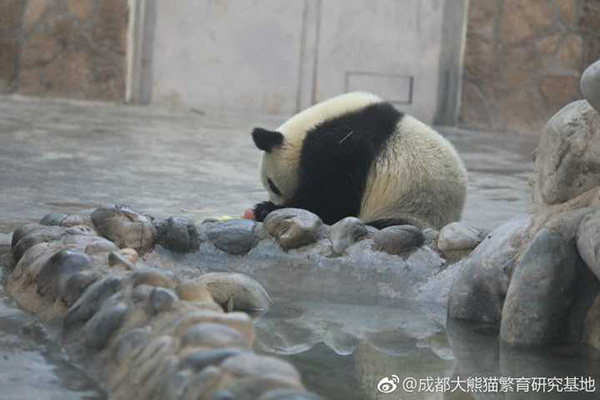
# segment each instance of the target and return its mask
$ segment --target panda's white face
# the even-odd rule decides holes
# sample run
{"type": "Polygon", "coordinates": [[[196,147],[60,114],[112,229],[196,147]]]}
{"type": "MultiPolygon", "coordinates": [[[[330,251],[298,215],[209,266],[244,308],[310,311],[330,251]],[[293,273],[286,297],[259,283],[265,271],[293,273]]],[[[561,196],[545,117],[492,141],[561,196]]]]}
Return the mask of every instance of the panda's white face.
{"type": "Polygon", "coordinates": [[[271,152],[263,152],[260,164],[261,180],[269,195],[269,200],[277,205],[283,205],[289,202],[294,194],[298,184],[298,161],[293,162],[290,158],[291,153],[289,148],[284,141],[282,147],[274,148],[271,152]]]}

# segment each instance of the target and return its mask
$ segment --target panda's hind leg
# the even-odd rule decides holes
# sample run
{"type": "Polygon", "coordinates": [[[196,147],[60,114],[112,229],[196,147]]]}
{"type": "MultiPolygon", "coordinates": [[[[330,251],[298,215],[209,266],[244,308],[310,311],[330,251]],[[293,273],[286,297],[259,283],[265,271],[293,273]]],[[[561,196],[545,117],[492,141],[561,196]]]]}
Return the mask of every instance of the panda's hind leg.
{"type": "Polygon", "coordinates": [[[387,227],[401,225],[411,225],[416,226],[414,222],[407,219],[401,218],[385,218],[365,223],[366,225],[371,226],[377,229],[383,229],[387,227]]]}

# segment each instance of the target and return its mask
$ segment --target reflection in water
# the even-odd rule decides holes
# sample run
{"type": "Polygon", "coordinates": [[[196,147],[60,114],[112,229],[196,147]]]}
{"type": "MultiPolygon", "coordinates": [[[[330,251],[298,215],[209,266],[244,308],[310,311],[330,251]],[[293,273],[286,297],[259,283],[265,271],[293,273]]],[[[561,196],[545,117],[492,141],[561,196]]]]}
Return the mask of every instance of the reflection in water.
{"type": "Polygon", "coordinates": [[[295,296],[293,304],[281,299],[274,299],[275,308],[256,323],[255,351],[285,357],[299,369],[308,388],[332,400],[409,399],[469,400],[480,399],[598,399],[598,393],[587,393],[582,390],[572,393],[556,392],[557,385],[564,386],[568,384],[567,378],[576,378],[579,386],[582,378],[592,377],[600,385],[600,354],[589,349],[575,346],[545,350],[519,349],[501,345],[494,333],[476,333],[472,326],[450,320],[446,328],[435,318],[428,318],[426,309],[403,302],[394,304],[360,305],[338,299],[322,302],[295,296]],[[467,393],[460,390],[443,393],[439,390],[405,392],[400,385],[407,378],[413,378],[420,383],[430,377],[434,380],[447,378],[454,383],[458,381],[467,393]],[[496,393],[474,393],[467,383],[467,379],[475,381],[479,380],[514,378],[505,388],[512,387],[513,391],[505,393],[498,388],[496,393]],[[381,378],[398,375],[400,384],[394,394],[377,393],[377,385],[381,378]],[[526,387],[530,389],[529,393],[520,392],[526,387]]]}
{"type": "MultiPolygon", "coordinates": [[[[567,378],[576,378],[579,387],[582,378],[592,377],[597,386],[600,382],[600,360],[595,350],[578,346],[561,347],[550,349],[519,349],[500,343],[496,335],[474,333],[474,326],[456,321],[449,321],[447,328],[448,336],[456,359],[456,363],[453,375],[481,377],[543,378],[538,380],[540,389],[537,393],[520,393],[476,394],[474,398],[481,399],[598,399],[598,392],[590,393],[580,390],[570,393],[559,393],[554,389],[551,393],[549,388],[565,387],[569,385],[567,378]],[[550,384],[553,380],[557,385],[550,384]]],[[[533,379],[526,379],[523,387],[533,387],[533,379]]],[[[571,384],[576,380],[571,379],[571,384]]]]}
{"type": "MultiPolygon", "coordinates": [[[[420,379],[429,376],[448,376],[453,367],[453,355],[445,336],[443,324],[436,318],[428,316],[427,309],[412,302],[382,302],[378,304],[356,304],[356,299],[330,298],[316,301],[308,296],[302,297],[296,294],[293,301],[275,298],[273,309],[256,323],[256,351],[282,356],[292,362],[302,373],[305,384],[312,390],[332,400],[390,399],[389,395],[377,392],[377,383],[386,376],[397,375],[402,379],[409,377],[420,379]]],[[[422,393],[404,393],[401,399],[437,398],[423,397],[422,393]]]]}

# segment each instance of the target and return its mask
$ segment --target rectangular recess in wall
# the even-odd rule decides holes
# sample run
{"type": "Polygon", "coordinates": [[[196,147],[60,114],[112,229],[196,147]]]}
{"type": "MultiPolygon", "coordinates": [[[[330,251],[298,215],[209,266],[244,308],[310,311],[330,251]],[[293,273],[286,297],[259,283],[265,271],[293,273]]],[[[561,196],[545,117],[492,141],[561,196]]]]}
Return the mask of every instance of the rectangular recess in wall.
{"type": "Polygon", "coordinates": [[[411,104],[413,92],[413,76],[409,75],[389,74],[370,72],[348,71],[345,76],[345,88],[347,92],[358,91],[365,91],[375,94],[392,103],[399,104],[411,104]]]}

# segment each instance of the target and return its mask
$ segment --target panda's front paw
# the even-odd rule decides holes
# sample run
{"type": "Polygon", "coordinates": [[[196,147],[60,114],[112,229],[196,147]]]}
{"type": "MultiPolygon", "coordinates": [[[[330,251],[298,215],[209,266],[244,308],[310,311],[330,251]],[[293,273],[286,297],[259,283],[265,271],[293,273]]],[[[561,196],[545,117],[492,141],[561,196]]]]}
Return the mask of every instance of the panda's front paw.
{"type": "Polygon", "coordinates": [[[254,220],[258,222],[263,222],[267,215],[271,212],[278,209],[283,208],[269,201],[266,201],[256,204],[253,209],[254,213],[254,220]]]}

